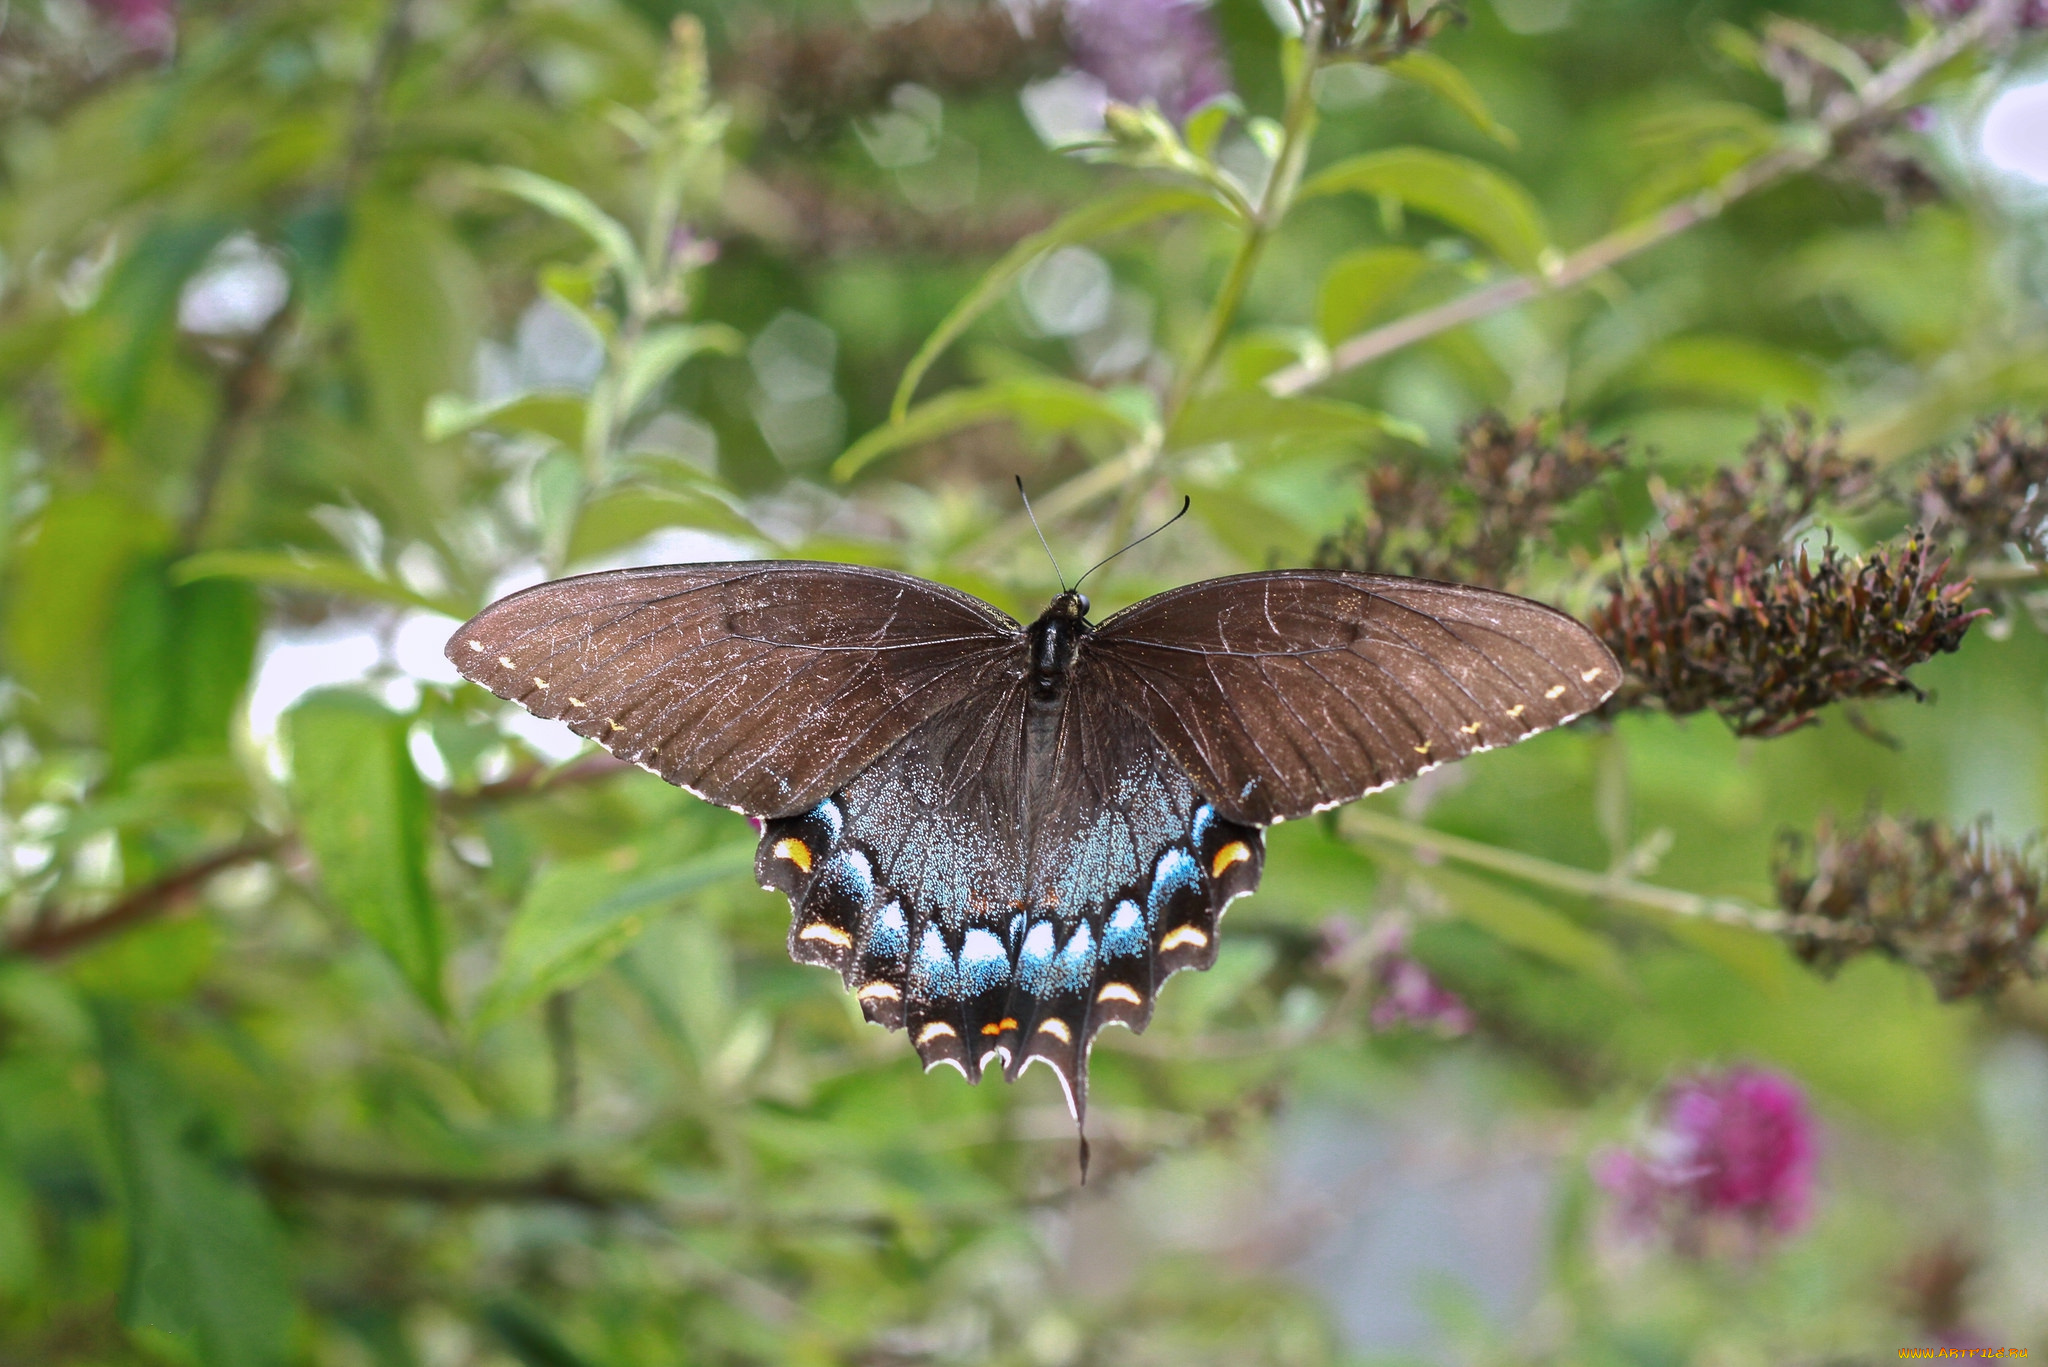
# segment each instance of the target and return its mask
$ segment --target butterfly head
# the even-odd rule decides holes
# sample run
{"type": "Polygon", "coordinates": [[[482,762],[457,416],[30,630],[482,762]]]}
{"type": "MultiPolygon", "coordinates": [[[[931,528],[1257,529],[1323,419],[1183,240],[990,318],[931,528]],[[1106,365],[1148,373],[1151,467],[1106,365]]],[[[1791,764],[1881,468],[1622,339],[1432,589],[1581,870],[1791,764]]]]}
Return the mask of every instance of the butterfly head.
{"type": "Polygon", "coordinates": [[[1070,590],[1057,595],[1052,601],[1047,611],[1047,616],[1073,622],[1083,622],[1090,609],[1090,602],[1086,595],[1070,590]]]}

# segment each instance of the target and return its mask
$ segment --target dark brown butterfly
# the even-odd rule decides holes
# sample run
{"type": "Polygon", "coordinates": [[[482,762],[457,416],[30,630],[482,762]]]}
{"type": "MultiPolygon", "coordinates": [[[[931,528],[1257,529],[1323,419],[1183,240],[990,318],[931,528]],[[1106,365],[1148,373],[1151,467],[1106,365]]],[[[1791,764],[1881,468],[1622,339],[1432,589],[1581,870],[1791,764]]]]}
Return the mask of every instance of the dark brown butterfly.
{"type": "Polygon", "coordinates": [[[1053,1067],[1081,1121],[1090,1043],[1106,1023],[1143,1030],[1168,975],[1213,964],[1222,909],[1257,885],[1264,855],[1261,827],[1347,802],[1464,755],[1527,738],[1597,707],[1621,682],[1618,664],[1587,628],[1548,606],[1487,589],[1399,577],[1302,570],[1237,575],[1170,590],[1091,625],[1087,598],[1065,590],[1029,628],[966,593],[895,572],[840,564],[766,561],[620,570],[548,583],[501,599],[455,633],[446,651],[465,676],[711,801],[765,820],[756,863],[761,883],[790,897],[792,957],[838,970],[871,1021],[907,1030],[927,1068],[948,1062],[975,1081],[993,1058],[1011,1080],[1034,1059],[1053,1067]]]}

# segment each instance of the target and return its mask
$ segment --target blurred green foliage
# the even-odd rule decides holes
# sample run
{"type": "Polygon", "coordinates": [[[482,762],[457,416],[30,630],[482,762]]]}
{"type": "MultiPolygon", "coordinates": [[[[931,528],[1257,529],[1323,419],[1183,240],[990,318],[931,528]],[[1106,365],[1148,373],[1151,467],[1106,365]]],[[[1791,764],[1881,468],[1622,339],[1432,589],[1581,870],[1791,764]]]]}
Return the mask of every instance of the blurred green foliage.
{"type": "MultiPolygon", "coordinates": [[[[1632,451],[1624,477],[1522,566],[1521,587],[1581,611],[1653,519],[1648,491],[1735,459],[1760,414],[1811,406],[1896,477],[1992,409],[2048,405],[2048,223],[2040,198],[1974,158],[1975,118],[2037,46],[1966,52],[1911,92],[1929,118],[1831,142],[1781,80],[1794,53],[1839,84],[1941,35],[1888,1],[1477,0],[1426,48],[1302,80],[1301,54],[1257,0],[1212,9],[1240,99],[1173,124],[1128,110],[1077,155],[1047,148],[1018,93],[1060,66],[1030,45],[943,49],[1010,19],[996,7],[582,0],[196,0],[178,7],[39,0],[0,19],[0,571],[5,578],[0,758],[0,1364],[414,1367],[856,1362],[1148,1363],[1866,1361],[1940,1330],[1907,1265],[1954,1234],[1978,1265],[1962,1292],[1968,1327],[1998,1344],[2039,1342],[2048,1168],[2048,998],[1944,1007],[1910,970],[1868,959],[1824,983],[1764,934],[1452,860],[1332,817],[1274,829],[1263,890],[1236,908],[1217,968],[1176,980],[1146,1036],[1108,1038],[1094,1061],[1097,1178],[1077,1191],[1066,1111],[1049,1077],[970,1089],[864,1024],[836,982],[787,960],[783,902],[754,888],[746,822],[526,726],[438,661],[453,621],[514,584],[601,565],[751,553],[888,563],[1034,613],[1053,581],[1009,482],[1022,473],[1062,559],[1085,564],[1192,494],[1196,516],[1093,580],[1106,608],[1183,580],[1307,558],[1364,507],[1364,473],[1388,459],[1446,464],[1476,414],[1561,409],[1632,451]],[[1743,1057],[1806,1084],[1828,1127],[1819,1220],[1751,1261],[1693,1263],[1614,1242],[1583,1163],[1673,1069],[1743,1057]],[[1360,965],[1331,948],[1384,914],[1410,921],[1413,953],[1472,1006],[1480,1028],[1464,1041],[1368,1030],[1360,965]],[[1426,1232],[1475,1222],[1484,1256],[1331,1266],[1330,1229],[1409,1246],[1376,1221],[1414,1189],[1426,1232]],[[1325,373],[1345,340],[1487,288],[1565,280],[1325,373]],[[1594,262],[1647,215],[1690,204],[1683,226],[1594,262]],[[1459,1203],[1526,1169],[1534,1205],[1459,1203]],[[1712,192],[1780,155],[1787,172],[1723,203],[1712,192]]],[[[1888,701],[1768,743],[1643,713],[1478,757],[1369,803],[1389,825],[1689,892],[1762,900],[1777,833],[1872,805],[2032,831],[2048,794],[2048,647],[2020,595],[1917,678],[1934,702],[1888,701]]],[[[1830,525],[1852,549],[1900,529],[1896,510],[1830,525]]]]}

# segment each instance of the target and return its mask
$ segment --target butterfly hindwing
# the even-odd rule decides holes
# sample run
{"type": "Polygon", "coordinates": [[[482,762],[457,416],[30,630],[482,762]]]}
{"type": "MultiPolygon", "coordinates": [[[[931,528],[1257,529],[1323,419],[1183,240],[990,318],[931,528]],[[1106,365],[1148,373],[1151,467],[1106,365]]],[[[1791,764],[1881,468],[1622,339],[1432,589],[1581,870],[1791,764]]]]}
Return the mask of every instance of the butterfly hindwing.
{"type": "Polygon", "coordinates": [[[972,716],[940,714],[919,727],[847,786],[806,813],[765,824],[757,860],[761,881],[792,900],[792,957],[838,970],[870,1021],[908,1031],[926,1068],[950,1063],[974,1081],[992,1064],[1013,1080],[1035,1059],[1053,1067],[1078,1118],[1085,1108],[1087,1059],[1094,1037],[1106,1024],[1145,1028],[1162,984],[1173,971],[1213,964],[1222,908],[1256,886],[1264,857],[1261,832],[1222,817],[1166,752],[1141,729],[1105,730],[1081,693],[1053,726],[1034,736],[1024,697],[975,704],[972,716]]]}

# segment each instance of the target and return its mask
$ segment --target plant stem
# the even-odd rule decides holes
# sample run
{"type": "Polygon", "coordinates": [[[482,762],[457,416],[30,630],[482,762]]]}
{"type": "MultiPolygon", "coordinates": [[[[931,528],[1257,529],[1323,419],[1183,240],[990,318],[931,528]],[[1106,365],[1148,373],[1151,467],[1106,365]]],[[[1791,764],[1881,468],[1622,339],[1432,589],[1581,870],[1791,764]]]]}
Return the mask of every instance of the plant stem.
{"type": "Polygon", "coordinates": [[[1320,28],[1312,24],[1300,38],[1300,67],[1289,90],[1284,117],[1282,141],[1255,212],[1250,216],[1196,347],[1176,379],[1164,409],[1163,424],[1169,431],[1211,368],[1235,319],[1263,250],[1289,209],[1305,158],[1314,116],[1313,86],[1321,44],[1320,28]]]}
{"type": "Polygon", "coordinates": [[[1321,29],[1312,23],[1300,38],[1300,65],[1289,87],[1279,147],[1257,206],[1246,218],[1242,234],[1193,351],[1176,376],[1163,408],[1159,428],[1114,459],[1057,491],[1040,505],[1048,517],[1091,500],[1097,493],[1119,488],[1123,491],[1111,524],[1110,546],[1120,546],[1128,539],[1139,500],[1147,485],[1146,476],[1184,410],[1212,368],[1235,321],[1263,251],[1289,209],[1306,158],[1314,123],[1314,80],[1321,48],[1321,29]]]}
{"type": "Polygon", "coordinates": [[[1822,164],[1835,152],[1843,135],[1887,112],[1928,75],[1973,46],[2009,29],[2012,21],[2012,0],[1994,0],[1951,26],[1937,30],[1879,71],[1863,86],[1836,99],[1813,124],[1815,136],[1803,144],[1783,146],[1736,170],[1718,185],[1583,247],[1540,276],[1515,276],[1481,288],[1461,297],[1359,334],[1335,346],[1324,359],[1298,363],[1268,376],[1267,389],[1277,396],[1295,395],[1328,379],[1465,324],[1501,312],[1544,294],[1575,286],[1724,212],[1729,205],[1777,182],[1822,164]]]}
{"type": "Polygon", "coordinates": [[[1735,899],[1713,897],[1639,882],[1630,878],[1571,867],[1544,858],[1448,834],[1354,805],[1340,818],[1340,827],[1348,836],[1436,854],[1460,863],[1596,900],[1628,905],[1687,919],[1712,921],[1774,935],[1805,934],[1820,938],[1866,938],[1865,932],[1828,919],[1760,908],[1735,899]]]}

